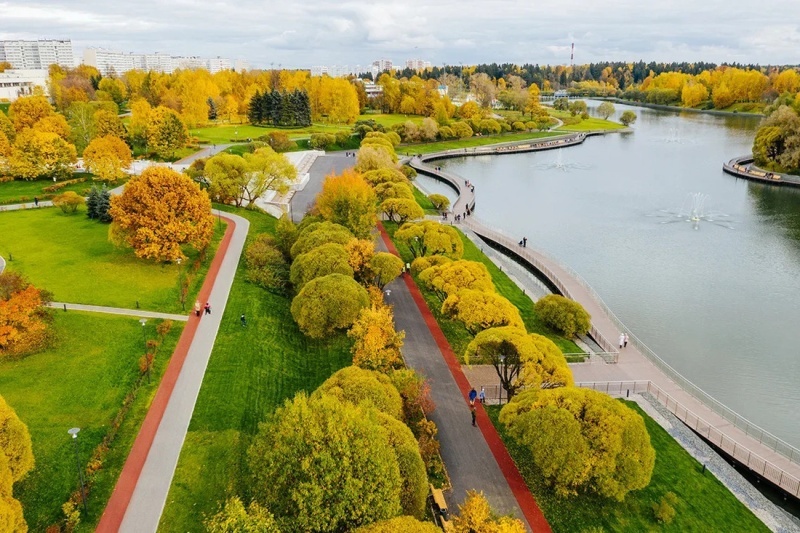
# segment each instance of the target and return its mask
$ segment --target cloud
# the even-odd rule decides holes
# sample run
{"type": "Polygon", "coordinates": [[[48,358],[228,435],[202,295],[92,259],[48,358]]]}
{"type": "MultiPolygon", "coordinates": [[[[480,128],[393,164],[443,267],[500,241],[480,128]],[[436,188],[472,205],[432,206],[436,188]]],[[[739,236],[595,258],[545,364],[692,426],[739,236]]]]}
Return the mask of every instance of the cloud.
{"type": "Polygon", "coordinates": [[[33,38],[71,38],[78,49],[91,46],[142,52],[160,51],[174,54],[242,58],[259,67],[272,62],[303,69],[315,64],[367,64],[381,56],[399,63],[408,58],[423,58],[435,64],[464,62],[568,63],[570,43],[575,42],[576,63],[609,60],[683,61],[690,60],[755,62],[776,64],[795,62],[800,36],[800,2],[761,0],[757,10],[746,0],[676,0],[666,3],[644,3],[632,0],[562,0],[546,3],[520,2],[516,0],[439,0],[408,0],[265,2],[258,0],[141,0],[135,2],[109,2],[105,0],[86,0],[66,6],[61,0],[0,0],[3,23],[0,27],[0,39],[33,38]]]}

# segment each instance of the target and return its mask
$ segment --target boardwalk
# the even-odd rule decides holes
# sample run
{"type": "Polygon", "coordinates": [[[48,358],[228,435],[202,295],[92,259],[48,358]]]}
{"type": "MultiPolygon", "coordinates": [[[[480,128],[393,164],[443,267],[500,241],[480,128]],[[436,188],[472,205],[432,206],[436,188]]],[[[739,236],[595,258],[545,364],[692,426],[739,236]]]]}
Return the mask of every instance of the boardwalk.
{"type": "Polygon", "coordinates": [[[732,175],[750,180],[772,185],[800,187],[800,176],[767,171],[761,169],[752,164],[755,162],[752,156],[743,156],[732,159],[726,163],[723,163],[723,170],[727,173],[732,175]]]}
{"type": "MultiPolygon", "coordinates": [[[[654,353],[620,322],[590,287],[575,273],[552,258],[528,247],[518,246],[517,239],[490,228],[473,217],[467,217],[462,224],[488,243],[501,249],[530,268],[539,272],[564,295],[580,302],[592,317],[591,335],[604,350],[612,352],[618,349],[614,341],[622,331],[628,333],[632,342],[620,352],[616,364],[594,363],[573,366],[575,381],[586,387],[621,394],[646,391],[650,392],[677,417],[701,435],[746,466],[792,495],[800,497],[800,451],[744,419],[709,396],[680,375],[654,353]]],[[[457,213],[468,205],[475,208],[475,195],[460,176],[436,170],[425,162],[457,155],[450,152],[413,159],[410,164],[419,172],[443,181],[460,194],[453,211],[457,213]]],[[[483,153],[504,153],[510,150],[488,150],[483,153]]],[[[584,140],[570,139],[569,145],[579,144],[584,140]]],[[[472,156],[473,152],[462,153],[458,156],[472,156]]]]}

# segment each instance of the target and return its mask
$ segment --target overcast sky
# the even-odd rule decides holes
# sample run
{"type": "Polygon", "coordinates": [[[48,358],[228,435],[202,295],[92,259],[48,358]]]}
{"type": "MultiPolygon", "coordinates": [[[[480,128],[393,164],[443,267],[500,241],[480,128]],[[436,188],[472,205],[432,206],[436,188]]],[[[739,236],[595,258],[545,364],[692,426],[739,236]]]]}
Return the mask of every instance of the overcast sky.
{"type": "Polygon", "coordinates": [[[427,60],[435,64],[515,63],[568,64],[571,43],[575,42],[575,63],[609,60],[697,61],[784,64],[800,64],[800,0],[675,0],[656,2],[637,0],[556,0],[550,1],[394,0],[350,1],[324,0],[159,0],[84,0],[78,1],[0,0],[0,39],[70,38],[79,58],[86,46],[136,52],[157,52],[248,60],[252,67],[308,68],[313,65],[367,65],[377,58],[389,58],[397,64],[413,57],[427,60]]]}

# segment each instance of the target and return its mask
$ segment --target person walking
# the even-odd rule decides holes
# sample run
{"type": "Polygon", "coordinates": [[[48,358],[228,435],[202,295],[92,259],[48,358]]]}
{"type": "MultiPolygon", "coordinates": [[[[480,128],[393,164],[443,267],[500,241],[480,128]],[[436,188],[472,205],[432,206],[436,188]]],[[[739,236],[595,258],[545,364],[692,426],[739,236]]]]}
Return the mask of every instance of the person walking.
{"type": "Polygon", "coordinates": [[[199,301],[196,301],[194,307],[195,315],[199,317],[201,313],[201,305],[199,301]]]}
{"type": "Polygon", "coordinates": [[[205,314],[210,315],[211,313],[211,307],[209,302],[206,302],[205,307],[204,305],[205,314]]]}
{"type": "Polygon", "coordinates": [[[481,404],[485,404],[485,390],[483,386],[481,386],[481,389],[479,393],[479,400],[481,404]]]}
{"type": "Polygon", "coordinates": [[[625,335],[624,333],[620,333],[619,338],[619,348],[621,349],[624,347],[625,343],[625,335]]]}
{"type": "Polygon", "coordinates": [[[471,407],[471,411],[472,425],[474,427],[476,427],[476,408],[473,404],[471,407]]]}
{"type": "Polygon", "coordinates": [[[477,392],[474,388],[474,387],[470,390],[469,395],[469,401],[470,405],[474,406],[475,400],[477,397],[477,392]]]}
{"type": "Polygon", "coordinates": [[[245,314],[241,314],[240,318],[241,326],[246,328],[247,324],[246,318],[245,314]]]}
{"type": "Polygon", "coordinates": [[[35,207],[38,207],[39,203],[38,197],[35,196],[34,199],[34,203],[35,207]]]}
{"type": "Polygon", "coordinates": [[[522,242],[523,243],[522,245],[523,247],[527,247],[527,237],[523,237],[522,242]]]}
{"type": "Polygon", "coordinates": [[[629,341],[629,338],[627,333],[625,333],[624,336],[624,341],[623,346],[626,348],[629,341]]]}

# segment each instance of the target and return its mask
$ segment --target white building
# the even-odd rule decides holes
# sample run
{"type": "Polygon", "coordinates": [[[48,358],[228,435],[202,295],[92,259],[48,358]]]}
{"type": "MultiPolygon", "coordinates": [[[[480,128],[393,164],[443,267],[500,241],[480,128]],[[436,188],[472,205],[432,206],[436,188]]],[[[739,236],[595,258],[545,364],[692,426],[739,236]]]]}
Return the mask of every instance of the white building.
{"type": "Polygon", "coordinates": [[[328,74],[329,70],[327,66],[312,66],[310,70],[311,77],[312,76],[321,76],[325,74],[328,74]]]}
{"type": "MultiPolygon", "coordinates": [[[[178,69],[205,69],[212,73],[231,69],[232,63],[230,59],[218,57],[209,59],[205,59],[197,56],[172,56],[168,54],[160,53],[145,54],[108,50],[97,48],[86,48],[84,52],[83,60],[84,64],[97,68],[102,75],[106,76],[114,73],[118,75],[133,69],[150,70],[171,73],[178,69]]],[[[237,61],[237,65],[242,64],[246,69],[246,63],[237,61]]]]}
{"type": "Polygon", "coordinates": [[[431,68],[431,62],[420,59],[410,59],[405,61],[405,66],[406,68],[417,71],[422,71],[426,69],[431,68]]]}
{"type": "Polygon", "coordinates": [[[207,63],[209,72],[213,74],[225,70],[231,70],[232,66],[231,60],[224,58],[216,57],[216,58],[207,59],[207,63]]]}
{"type": "Polygon", "coordinates": [[[75,67],[72,45],[70,40],[38,40],[34,41],[20,40],[5,40],[0,42],[0,62],[6,61],[10,63],[14,69],[27,70],[47,69],[52,64],[57,64],[67,68],[75,67]]]}
{"type": "Polygon", "coordinates": [[[372,62],[371,70],[373,77],[377,77],[381,73],[385,71],[393,71],[393,64],[392,60],[386,59],[379,59],[372,62]]]}
{"type": "Polygon", "coordinates": [[[248,62],[246,60],[238,59],[234,61],[234,67],[235,71],[240,72],[250,70],[250,66],[248,62]]]}
{"type": "Polygon", "coordinates": [[[32,95],[35,87],[41,87],[46,95],[47,89],[48,69],[9,69],[0,73],[0,101],[10,101],[12,102],[21,96],[32,95]]]}

